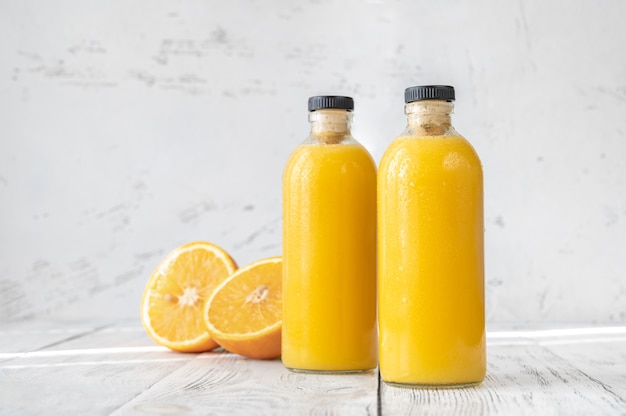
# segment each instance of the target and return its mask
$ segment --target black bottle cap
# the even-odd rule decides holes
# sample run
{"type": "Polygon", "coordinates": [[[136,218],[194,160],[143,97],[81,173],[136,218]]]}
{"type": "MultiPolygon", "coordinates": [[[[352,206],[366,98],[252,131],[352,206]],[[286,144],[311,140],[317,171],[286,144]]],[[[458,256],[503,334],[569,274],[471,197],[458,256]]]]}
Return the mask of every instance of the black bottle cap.
{"type": "Polygon", "coordinates": [[[314,96],[309,98],[308,103],[308,110],[309,112],[321,109],[341,109],[351,111],[354,109],[354,102],[351,97],[341,96],[314,96]]]}
{"type": "Polygon", "coordinates": [[[426,86],[418,86],[410,87],[405,90],[405,103],[423,100],[436,100],[455,101],[455,94],[454,87],[443,85],[428,85],[426,86]]]}

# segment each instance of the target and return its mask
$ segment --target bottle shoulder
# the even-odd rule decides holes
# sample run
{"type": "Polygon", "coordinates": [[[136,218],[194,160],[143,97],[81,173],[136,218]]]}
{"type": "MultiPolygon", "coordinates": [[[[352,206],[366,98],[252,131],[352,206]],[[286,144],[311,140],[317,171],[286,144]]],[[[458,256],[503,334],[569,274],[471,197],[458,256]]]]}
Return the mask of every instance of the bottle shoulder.
{"type": "Polygon", "coordinates": [[[379,170],[389,169],[391,164],[395,166],[404,161],[417,168],[426,164],[432,166],[445,166],[450,160],[462,161],[463,165],[472,166],[482,169],[482,165],[479,156],[470,142],[461,135],[431,136],[416,136],[400,134],[389,146],[384,153],[381,159],[379,170]]]}
{"type": "Polygon", "coordinates": [[[296,170],[300,171],[305,170],[311,171],[318,169],[341,169],[346,170],[348,166],[358,166],[376,171],[376,165],[374,159],[364,146],[355,140],[353,142],[337,144],[321,144],[317,143],[313,144],[305,142],[296,147],[289,157],[284,172],[296,170]]]}

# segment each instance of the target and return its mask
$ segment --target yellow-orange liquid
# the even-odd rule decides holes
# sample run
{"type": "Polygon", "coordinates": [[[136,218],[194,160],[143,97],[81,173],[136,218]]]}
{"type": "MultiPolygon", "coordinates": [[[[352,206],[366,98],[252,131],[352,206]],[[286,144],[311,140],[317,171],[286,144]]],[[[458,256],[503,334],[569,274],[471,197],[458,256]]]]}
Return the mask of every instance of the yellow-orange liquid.
{"type": "Polygon", "coordinates": [[[377,363],[376,294],[376,171],[374,162],[368,152],[359,144],[334,144],[308,145],[298,146],[289,160],[283,176],[283,308],[282,361],[287,368],[308,371],[357,371],[375,368],[377,363]]]}
{"type": "Polygon", "coordinates": [[[483,189],[481,164],[474,150],[464,138],[456,136],[400,137],[393,142],[381,160],[378,176],[378,277],[379,281],[378,294],[380,345],[380,372],[383,380],[390,383],[431,386],[475,384],[485,379],[485,367],[483,224],[483,189]]]}

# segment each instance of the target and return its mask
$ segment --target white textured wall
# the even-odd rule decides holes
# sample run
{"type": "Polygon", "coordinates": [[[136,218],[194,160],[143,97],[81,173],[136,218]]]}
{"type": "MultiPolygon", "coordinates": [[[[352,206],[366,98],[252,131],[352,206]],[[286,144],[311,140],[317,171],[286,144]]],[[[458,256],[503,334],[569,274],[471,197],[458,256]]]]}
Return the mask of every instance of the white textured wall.
{"type": "Polygon", "coordinates": [[[626,12],[626,3],[620,0],[482,1],[190,1],[0,0],[0,320],[37,316],[82,317],[136,317],[144,283],[162,256],[179,244],[203,238],[225,247],[242,265],[257,258],[281,253],[280,190],[282,169],[290,151],[307,135],[306,100],[311,94],[350,94],[356,101],[354,132],[378,160],[386,146],[404,128],[403,89],[415,84],[448,83],[457,86],[456,127],[473,143],[483,160],[486,182],[487,303],[489,321],[563,321],[626,322],[626,12]]]}

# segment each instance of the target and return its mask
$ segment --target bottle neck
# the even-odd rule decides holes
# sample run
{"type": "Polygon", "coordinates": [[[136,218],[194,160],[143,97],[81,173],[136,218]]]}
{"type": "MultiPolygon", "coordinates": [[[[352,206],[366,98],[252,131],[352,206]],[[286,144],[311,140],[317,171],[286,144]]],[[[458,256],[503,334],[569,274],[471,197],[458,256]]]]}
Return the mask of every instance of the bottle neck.
{"type": "Polygon", "coordinates": [[[419,136],[436,136],[456,134],[451,123],[451,115],[453,112],[454,103],[442,100],[421,100],[405,104],[405,113],[407,116],[407,128],[411,134],[419,136]]]}
{"type": "Polygon", "coordinates": [[[352,112],[339,109],[323,109],[309,112],[309,120],[311,124],[311,138],[316,140],[321,143],[330,144],[340,143],[345,139],[351,137],[352,112]]]}

